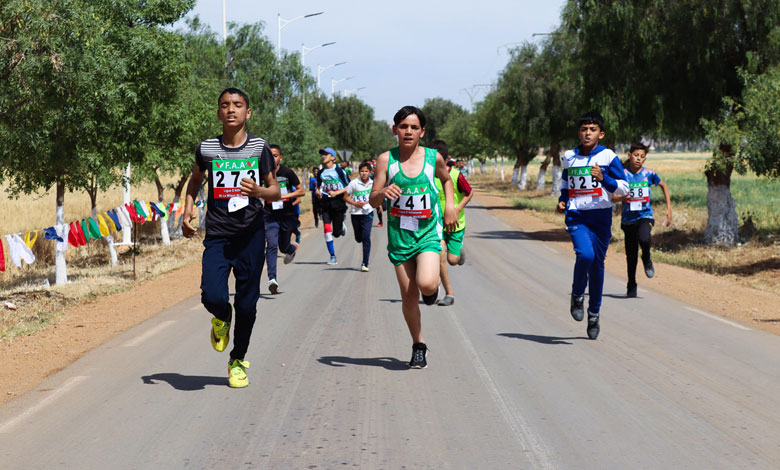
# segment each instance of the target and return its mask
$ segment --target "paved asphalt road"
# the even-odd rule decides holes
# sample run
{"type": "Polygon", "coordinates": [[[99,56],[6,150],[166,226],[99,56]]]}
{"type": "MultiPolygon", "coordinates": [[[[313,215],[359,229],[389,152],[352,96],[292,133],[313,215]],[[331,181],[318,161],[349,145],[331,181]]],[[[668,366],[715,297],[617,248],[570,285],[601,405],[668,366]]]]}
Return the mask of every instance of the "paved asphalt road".
{"type": "Polygon", "coordinates": [[[640,289],[639,299],[624,299],[624,279],[607,275],[601,335],[597,342],[586,339],[585,324],[571,320],[568,311],[573,256],[506,226],[477,202],[468,211],[467,264],[451,271],[457,299],[454,307],[422,307],[424,332],[430,348],[427,370],[406,370],[412,345],[401,314],[397,285],[385,249],[385,230],[374,228],[371,273],[359,273],[360,249],[350,235],[336,241],[339,266],[326,266],[326,252],[320,231],[307,230],[296,262],[280,266],[281,295],[269,296],[265,287],[249,353],[251,386],[242,390],[229,389],[226,377],[227,353],[215,353],[208,342],[209,317],[195,296],[109,341],[25,395],[0,407],[0,469],[236,469],[342,469],[693,468],[697,469],[780,468],[780,337],[740,326],[654,292],[640,289]]]}

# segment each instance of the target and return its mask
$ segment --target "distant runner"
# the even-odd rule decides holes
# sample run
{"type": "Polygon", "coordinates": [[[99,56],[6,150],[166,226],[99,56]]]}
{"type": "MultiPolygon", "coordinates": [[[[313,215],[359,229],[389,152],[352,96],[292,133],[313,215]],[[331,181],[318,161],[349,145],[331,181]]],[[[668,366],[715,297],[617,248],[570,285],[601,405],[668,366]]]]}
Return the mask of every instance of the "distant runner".
{"type": "Polygon", "coordinates": [[[346,230],[344,223],[347,208],[344,200],[344,196],[349,180],[343,169],[336,165],[336,152],[331,148],[326,148],[319,151],[322,158],[322,167],[317,177],[317,188],[316,193],[319,199],[326,243],[330,256],[328,265],[336,265],[338,262],[335,252],[333,240],[345,234],[346,230]]]}
{"type": "MultiPolygon", "coordinates": [[[[447,263],[453,266],[465,264],[465,253],[463,246],[466,224],[465,207],[473,197],[473,191],[465,177],[455,166],[455,161],[448,160],[447,164],[454,187],[454,202],[458,218],[458,224],[455,231],[443,231],[442,250],[440,261],[440,269],[441,283],[445,290],[445,297],[438,302],[438,306],[448,306],[453,305],[455,300],[454,293],[450,284],[447,263]]],[[[432,143],[441,156],[448,155],[448,146],[443,140],[436,140],[432,143]]],[[[440,204],[445,205],[444,196],[440,182],[437,178],[436,183],[439,192],[440,204]]]]}
{"type": "Polygon", "coordinates": [[[373,182],[370,178],[370,172],[371,164],[364,162],[359,165],[359,177],[351,181],[346,189],[345,201],[350,205],[350,213],[356,242],[362,243],[363,253],[361,272],[369,272],[369,262],[371,246],[371,233],[373,222],[373,209],[369,202],[369,198],[372,188],[373,182]]]}

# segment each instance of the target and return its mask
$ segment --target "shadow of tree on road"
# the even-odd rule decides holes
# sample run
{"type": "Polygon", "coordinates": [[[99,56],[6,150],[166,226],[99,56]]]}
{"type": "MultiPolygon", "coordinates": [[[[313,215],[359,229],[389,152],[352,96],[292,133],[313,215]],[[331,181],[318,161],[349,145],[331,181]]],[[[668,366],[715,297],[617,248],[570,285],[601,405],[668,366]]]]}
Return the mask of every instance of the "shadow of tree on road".
{"type": "Polygon", "coordinates": [[[325,356],[318,359],[320,363],[334,367],[343,367],[347,364],[366,366],[371,366],[382,367],[388,370],[409,370],[408,362],[404,362],[392,357],[362,358],[353,358],[342,356],[325,356]]]}
{"type": "Polygon", "coordinates": [[[526,340],[543,344],[558,345],[562,344],[571,345],[572,343],[565,340],[588,340],[588,337],[561,337],[545,336],[516,333],[501,333],[496,335],[506,337],[526,340]]]}
{"type": "Polygon", "coordinates": [[[178,390],[187,391],[204,390],[206,385],[211,385],[228,386],[228,381],[227,377],[200,376],[188,376],[175,373],[160,373],[142,377],[144,384],[149,384],[156,385],[158,381],[168,382],[172,387],[178,390]]]}
{"type": "Polygon", "coordinates": [[[478,232],[469,235],[473,237],[485,239],[508,239],[531,240],[562,242],[567,242],[571,240],[569,234],[563,229],[554,229],[552,230],[526,231],[516,230],[505,230],[478,232]]]}

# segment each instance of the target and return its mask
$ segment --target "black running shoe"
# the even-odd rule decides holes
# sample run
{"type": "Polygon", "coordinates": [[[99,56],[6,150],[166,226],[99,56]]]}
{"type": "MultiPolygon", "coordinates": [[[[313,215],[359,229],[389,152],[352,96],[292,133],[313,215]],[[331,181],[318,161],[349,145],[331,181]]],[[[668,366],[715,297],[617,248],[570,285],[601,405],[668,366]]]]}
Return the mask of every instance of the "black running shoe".
{"type": "Polygon", "coordinates": [[[577,321],[582,321],[584,317],[584,295],[571,295],[571,299],[570,310],[571,316],[577,321]]]}
{"type": "Polygon", "coordinates": [[[627,285],[627,290],[626,297],[631,298],[636,298],[637,296],[637,286],[635,285],[629,285],[628,287],[627,285]]]}
{"type": "Polygon", "coordinates": [[[652,260],[649,260],[647,264],[644,265],[645,275],[646,273],[647,278],[652,278],[654,275],[654,266],[652,260]]]}
{"type": "Polygon", "coordinates": [[[587,334],[590,339],[593,340],[597,339],[600,331],[599,319],[599,315],[588,312],[588,319],[587,334]]]}
{"type": "Polygon", "coordinates": [[[422,298],[424,303],[429,306],[435,304],[437,299],[439,291],[438,286],[436,290],[433,294],[429,295],[422,294],[422,298]]]}
{"type": "Polygon", "coordinates": [[[411,359],[409,363],[409,369],[422,369],[427,367],[426,354],[428,349],[426,343],[413,343],[413,351],[411,359]]]}

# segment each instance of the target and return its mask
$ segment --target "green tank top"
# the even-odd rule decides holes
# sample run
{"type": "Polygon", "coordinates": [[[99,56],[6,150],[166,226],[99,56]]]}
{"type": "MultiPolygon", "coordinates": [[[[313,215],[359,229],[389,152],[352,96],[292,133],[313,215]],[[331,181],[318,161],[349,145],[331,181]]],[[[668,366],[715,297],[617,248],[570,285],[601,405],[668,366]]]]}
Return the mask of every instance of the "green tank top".
{"type": "Polygon", "coordinates": [[[426,251],[434,246],[439,247],[442,237],[443,217],[439,202],[438,191],[435,182],[436,150],[423,147],[425,152],[425,161],[421,172],[413,178],[403,173],[399,159],[399,148],[395,147],[389,151],[388,174],[388,184],[395,184],[401,188],[402,196],[390,201],[388,219],[388,251],[392,262],[404,261],[423,251],[426,251]]]}
{"type": "MultiPolygon", "coordinates": [[[[454,204],[456,208],[466,195],[459,191],[457,183],[460,171],[453,167],[450,172],[450,176],[454,186],[454,204]]],[[[458,232],[464,230],[466,226],[465,208],[460,211],[458,215],[458,227],[452,232],[458,232]]],[[[442,185],[439,179],[435,178],[435,183],[439,192],[440,207],[444,208],[446,204],[445,196],[442,185]]]]}

